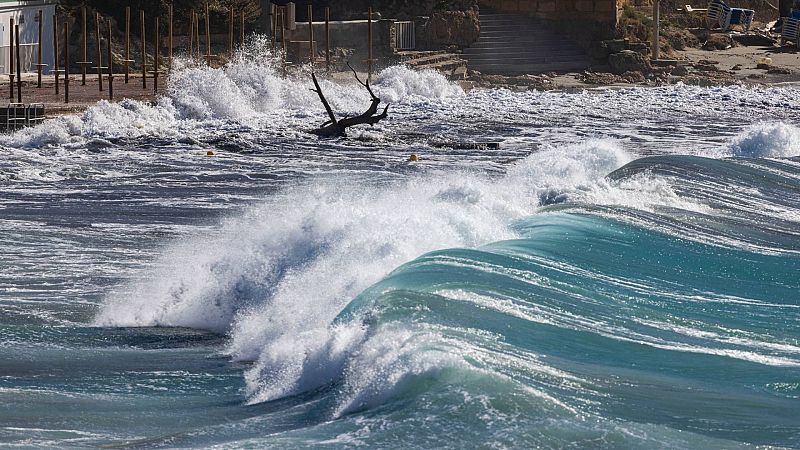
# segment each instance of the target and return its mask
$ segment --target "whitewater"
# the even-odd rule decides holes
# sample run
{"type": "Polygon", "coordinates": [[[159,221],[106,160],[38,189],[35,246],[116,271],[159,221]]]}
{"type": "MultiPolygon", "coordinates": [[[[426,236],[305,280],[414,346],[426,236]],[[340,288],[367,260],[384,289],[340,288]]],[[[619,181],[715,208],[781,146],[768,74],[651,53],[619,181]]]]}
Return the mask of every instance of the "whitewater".
{"type": "MultiPolygon", "coordinates": [[[[20,448],[130,447],[161,448],[343,447],[414,448],[679,448],[800,447],[800,122],[797,86],[698,88],[684,85],[566,92],[514,92],[502,89],[463,90],[437,73],[392,66],[374,75],[374,90],[389,106],[389,117],[374,127],[354,128],[347,139],[320,139],[306,132],[327,119],[306,71],[286,78],[265,44],[255,38],[232,63],[216,70],[180,58],[163,97],[152,103],[102,101],[79,115],[60,117],[0,138],[0,446],[20,448]]],[[[370,95],[358,84],[317,75],[336,112],[353,115],[366,109],[370,95]]]]}

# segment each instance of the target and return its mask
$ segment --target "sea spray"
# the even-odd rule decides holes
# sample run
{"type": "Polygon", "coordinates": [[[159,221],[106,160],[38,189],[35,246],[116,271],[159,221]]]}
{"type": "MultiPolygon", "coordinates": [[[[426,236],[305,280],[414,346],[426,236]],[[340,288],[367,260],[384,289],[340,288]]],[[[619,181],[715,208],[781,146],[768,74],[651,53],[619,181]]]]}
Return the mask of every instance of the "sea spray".
{"type": "MultiPolygon", "coordinates": [[[[277,115],[285,116],[285,112],[289,111],[302,117],[323,117],[324,113],[317,95],[309,89],[311,85],[310,72],[307,68],[284,78],[279,60],[260,41],[240,52],[229,64],[219,68],[211,68],[205,65],[183,62],[183,66],[170,77],[168,91],[184,117],[203,119],[232,119],[245,122],[251,122],[263,115],[273,117],[277,115]]],[[[463,94],[463,89],[449,82],[441,73],[432,71],[418,72],[402,66],[393,66],[376,73],[373,90],[388,103],[429,101],[463,94]]],[[[334,109],[340,114],[359,114],[369,105],[369,93],[353,79],[348,82],[334,82],[320,75],[322,90],[334,109]]]]}
{"type": "MultiPolygon", "coordinates": [[[[544,194],[555,189],[569,197],[584,198],[588,192],[611,192],[615,189],[603,176],[631,159],[613,142],[590,142],[571,149],[555,149],[535,153],[499,180],[478,176],[423,176],[395,185],[366,189],[333,184],[319,184],[306,188],[289,189],[266,204],[252,209],[243,217],[225,220],[218,233],[207,234],[178,243],[165,253],[152,277],[123,286],[108,297],[96,319],[97,325],[155,326],[182,326],[207,329],[231,336],[226,352],[236,360],[258,361],[247,375],[251,401],[265,401],[312,389],[339,377],[352,347],[363,341],[363,331],[359,325],[331,326],[336,316],[358,294],[404,262],[433,250],[451,247],[471,247],[516,236],[509,224],[536,211],[544,194]]],[[[615,198],[639,198],[637,192],[615,198]]],[[[667,201],[654,195],[651,201],[667,201]]]]}
{"type": "MultiPolygon", "coordinates": [[[[178,271],[167,277],[155,277],[152,281],[125,287],[142,292],[110,298],[98,317],[98,322],[134,325],[174,325],[200,327],[225,332],[239,309],[264,303],[270,306],[283,291],[289,305],[299,297],[312,302],[338,292],[334,316],[342,304],[392,268],[420,253],[447,246],[472,246],[513,235],[507,226],[513,219],[531,214],[540,204],[539,194],[552,189],[561,189],[567,195],[587,190],[599,183],[605,185],[602,175],[624,164],[630,157],[611,143],[583,144],[574,150],[554,150],[534,154],[499,181],[478,175],[438,177],[422,176],[388,187],[356,188],[334,183],[320,183],[307,188],[291,188],[241,217],[225,219],[219,233],[202,235],[177,244],[159,265],[178,271]],[[344,261],[351,262],[348,275],[340,271],[344,261]],[[184,308],[196,309],[202,318],[192,317],[184,308]],[[561,167],[557,178],[550,175],[552,166],[561,167]],[[312,282],[304,277],[321,278],[320,282],[312,282]],[[308,289],[320,290],[305,294],[308,289]]],[[[253,353],[242,354],[252,359],[253,353]]]]}
{"type": "Polygon", "coordinates": [[[763,123],[750,126],[734,138],[722,154],[737,157],[760,158],[774,158],[800,156],[800,128],[794,125],[781,122],[779,123],[763,123]]]}

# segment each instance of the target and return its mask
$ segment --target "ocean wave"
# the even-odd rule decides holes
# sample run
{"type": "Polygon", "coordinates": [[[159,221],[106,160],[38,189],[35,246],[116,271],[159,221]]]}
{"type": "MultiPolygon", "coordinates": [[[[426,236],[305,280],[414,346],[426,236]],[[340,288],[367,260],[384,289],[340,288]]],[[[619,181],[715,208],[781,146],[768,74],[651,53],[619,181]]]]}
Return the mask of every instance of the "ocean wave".
{"type": "Polygon", "coordinates": [[[750,126],[732,140],[722,155],[736,157],[759,158],[776,158],[800,156],[800,127],[782,122],[776,123],[766,123],[750,126]]]}
{"type": "MultiPolygon", "coordinates": [[[[281,398],[324,386],[343,376],[353,355],[362,351],[372,337],[360,323],[336,324],[336,319],[355,297],[404,263],[433,250],[452,247],[468,248],[520,236],[516,222],[532,215],[557,191],[573,205],[597,198],[618,206],[668,205],[677,209],[689,204],[661,181],[644,175],[616,183],[604,176],[633,158],[612,141],[590,141],[577,146],[536,152],[498,179],[473,174],[425,175],[392,185],[369,187],[324,183],[305,188],[288,189],[240,217],[227,219],[215,230],[174,244],[154,266],[153,273],[116,289],[106,299],[94,323],[104,326],[179,326],[206,329],[230,336],[225,352],[235,360],[256,362],[246,373],[249,400],[256,403],[281,398]]],[[[344,413],[389,393],[364,394],[375,387],[355,388],[347,401],[343,399],[338,410],[344,413]]],[[[421,360],[412,365],[418,374],[439,370],[442,359],[434,357],[429,364],[421,360]]],[[[363,380],[357,386],[369,386],[371,382],[363,380]]],[[[401,374],[395,384],[402,385],[401,374]]]]}

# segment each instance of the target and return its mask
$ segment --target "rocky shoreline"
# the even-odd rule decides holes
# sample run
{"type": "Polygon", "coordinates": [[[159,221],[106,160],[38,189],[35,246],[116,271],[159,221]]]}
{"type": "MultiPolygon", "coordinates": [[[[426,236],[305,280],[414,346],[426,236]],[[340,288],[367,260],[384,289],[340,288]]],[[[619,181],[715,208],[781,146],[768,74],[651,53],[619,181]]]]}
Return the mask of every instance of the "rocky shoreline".
{"type": "Polygon", "coordinates": [[[549,73],[508,76],[483,74],[468,70],[465,79],[461,83],[466,89],[499,87],[514,90],[550,90],[584,88],[608,86],[659,86],[679,83],[701,86],[748,85],[772,85],[788,83],[800,83],[800,49],[757,44],[755,45],[737,45],[718,50],[714,49],[692,48],[671,52],[669,60],[660,61],[654,64],[640,52],[625,50],[612,55],[607,66],[588,69],[582,72],[565,74],[549,73]]]}

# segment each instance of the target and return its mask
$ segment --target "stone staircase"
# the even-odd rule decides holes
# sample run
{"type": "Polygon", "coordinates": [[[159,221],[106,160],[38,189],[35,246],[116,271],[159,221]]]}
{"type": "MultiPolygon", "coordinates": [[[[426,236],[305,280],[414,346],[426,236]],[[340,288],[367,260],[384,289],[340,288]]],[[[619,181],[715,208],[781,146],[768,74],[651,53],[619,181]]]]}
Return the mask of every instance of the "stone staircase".
{"type": "Polygon", "coordinates": [[[461,58],[461,55],[444,51],[400,51],[396,53],[399,58],[401,63],[418,70],[430,69],[440,71],[450,78],[455,79],[463,79],[466,75],[466,61],[461,58]]]}
{"type": "Polygon", "coordinates": [[[465,49],[462,56],[466,59],[470,70],[475,70],[485,74],[511,75],[530,74],[549,72],[564,72],[585,70],[589,65],[589,59],[586,52],[562,33],[532,18],[518,14],[482,13],[480,14],[481,28],[479,39],[470,47],[465,49]]]}

